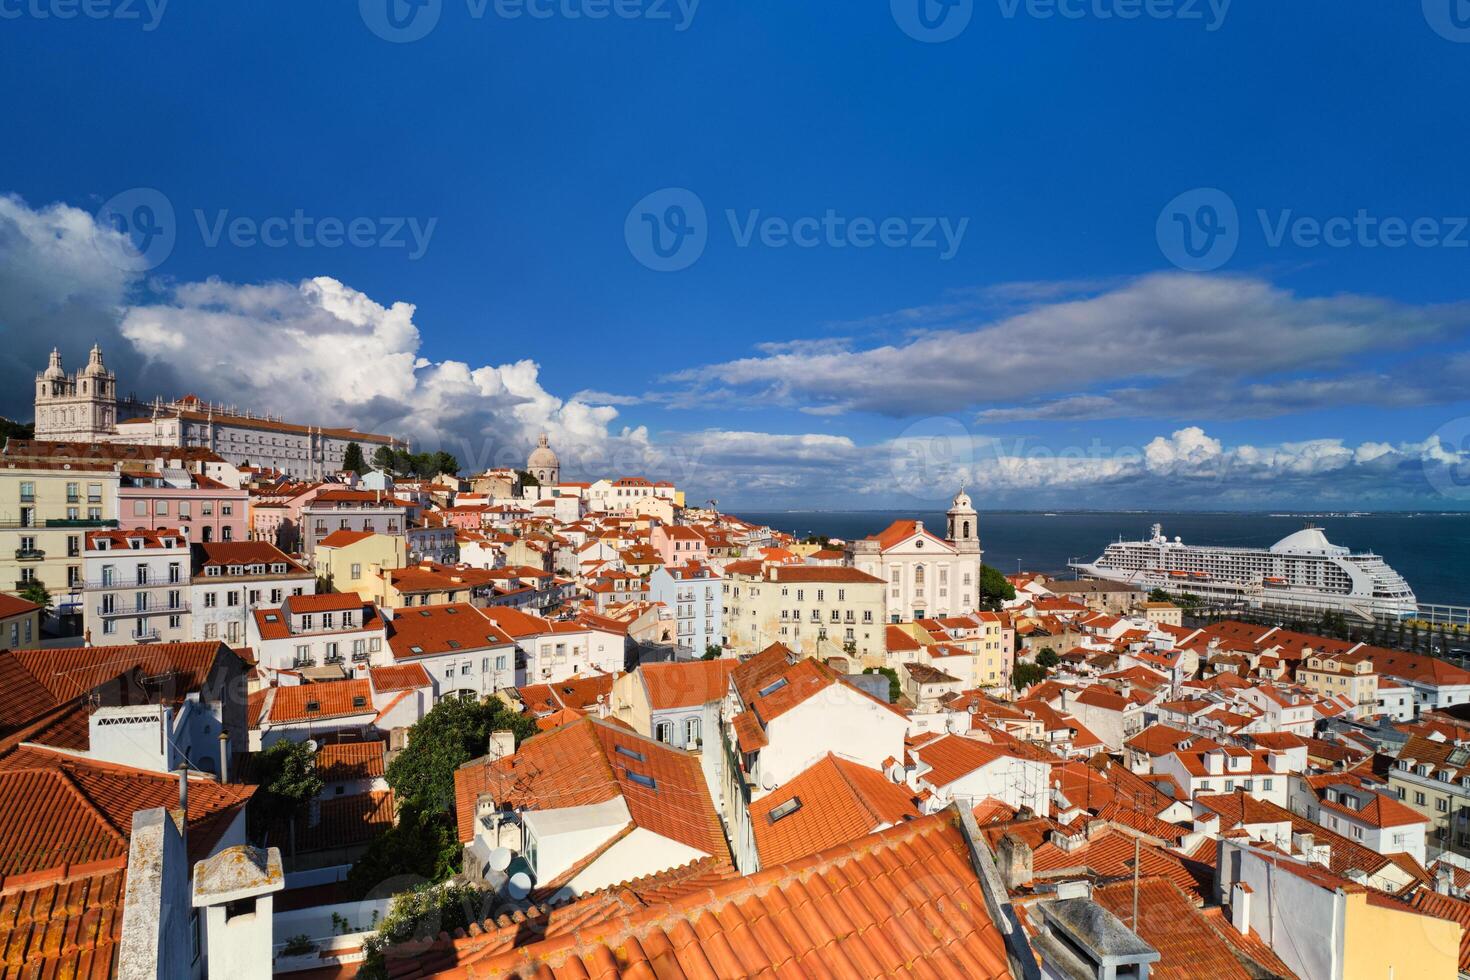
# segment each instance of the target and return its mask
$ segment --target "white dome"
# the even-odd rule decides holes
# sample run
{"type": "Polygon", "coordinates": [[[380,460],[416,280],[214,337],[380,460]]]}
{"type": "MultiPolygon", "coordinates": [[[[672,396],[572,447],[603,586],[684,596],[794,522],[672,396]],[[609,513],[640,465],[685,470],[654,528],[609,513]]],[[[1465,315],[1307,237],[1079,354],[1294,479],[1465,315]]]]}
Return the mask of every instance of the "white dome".
{"type": "Polygon", "coordinates": [[[1347,549],[1330,543],[1321,529],[1309,526],[1282,539],[1272,546],[1270,552],[1275,553],[1306,554],[1330,554],[1345,553],[1347,549]]]}
{"type": "Polygon", "coordinates": [[[537,448],[532,451],[528,457],[527,466],[528,470],[551,469],[559,467],[559,459],[557,455],[549,446],[548,436],[544,432],[539,436],[537,448]]]}
{"type": "Polygon", "coordinates": [[[973,507],[971,499],[963,488],[953,499],[951,510],[956,511],[973,511],[973,507]]]}

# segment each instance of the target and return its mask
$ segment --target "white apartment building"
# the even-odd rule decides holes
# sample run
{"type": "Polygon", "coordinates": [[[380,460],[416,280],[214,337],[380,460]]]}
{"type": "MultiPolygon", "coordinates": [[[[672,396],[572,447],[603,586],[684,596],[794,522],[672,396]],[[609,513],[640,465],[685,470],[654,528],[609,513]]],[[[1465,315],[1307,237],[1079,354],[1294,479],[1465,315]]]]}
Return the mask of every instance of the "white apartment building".
{"type": "Polygon", "coordinates": [[[675,615],[676,627],[676,642],[678,649],[686,655],[702,656],[710,646],[718,646],[723,638],[721,581],[718,573],[706,565],[691,563],[675,567],[662,566],[654,569],[648,579],[648,599],[653,602],[660,602],[675,615]]]}
{"type": "Polygon", "coordinates": [[[727,564],[722,588],[725,646],[741,654],[755,653],[778,641],[798,653],[809,656],[841,656],[847,651],[861,659],[863,667],[885,665],[885,627],[884,580],[855,568],[811,565],[764,565],[756,560],[727,564]]]}
{"type": "Polygon", "coordinates": [[[247,644],[253,648],[262,672],[324,670],[329,674],[386,665],[390,662],[386,622],[376,606],[354,593],[288,596],[278,608],[259,608],[250,615],[247,644]]]}
{"type": "Polygon", "coordinates": [[[252,541],[198,543],[192,547],[192,572],[189,589],[193,639],[220,640],[233,647],[244,645],[252,613],[259,608],[279,608],[287,597],[316,594],[317,577],[269,543],[252,541]]]}
{"type": "Polygon", "coordinates": [[[91,642],[106,644],[186,641],[191,638],[190,607],[190,549],[187,539],[179,530],[88,531],[83,559],[86,579],[84,619],[85,634],[91,642]]]}

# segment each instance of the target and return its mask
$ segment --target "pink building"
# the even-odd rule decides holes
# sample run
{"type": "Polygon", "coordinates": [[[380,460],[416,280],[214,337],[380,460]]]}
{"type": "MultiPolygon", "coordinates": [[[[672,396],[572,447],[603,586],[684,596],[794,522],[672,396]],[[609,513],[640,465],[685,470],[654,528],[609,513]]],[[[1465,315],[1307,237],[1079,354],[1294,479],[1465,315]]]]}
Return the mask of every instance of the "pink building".
{"type": "Polygon", "coordinates": [[[233,489],[207,476],[170,469],[166,474],[147,473],[123,474],[119,490],[119,526],[124,529],[180,529],[187,540],[194,542],[243,541],[248,539],[248,492],[243,489],[233,489]]]}
{"type": "Polygon", "coordinates": [[[657,551],[666,567],[676,567],[691,563],[703,564],[708,558],[707,546],[704,536],[693,528],[687,526],[655,524],[650,530],[649,542],[651,547],[657,551]]]}

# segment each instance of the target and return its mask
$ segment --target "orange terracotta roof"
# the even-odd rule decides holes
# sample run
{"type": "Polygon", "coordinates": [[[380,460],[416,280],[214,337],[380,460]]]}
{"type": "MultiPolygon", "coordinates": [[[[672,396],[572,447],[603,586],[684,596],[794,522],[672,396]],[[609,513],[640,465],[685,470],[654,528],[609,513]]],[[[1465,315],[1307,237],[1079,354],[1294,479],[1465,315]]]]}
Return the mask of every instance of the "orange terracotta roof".
{"type": "Polygon", "coordinates": [[[369,604],[356,593],[320,593],[320,594],[292,596],[286,598],[285,605],[291,615],[301,614],[346,611],[360,609],[369,604]]]}
{"type": "Polygon", "coordinates": [[[1199,910],[1193,899],[1168,878],[1152,877],[1139,880],[1137,887],[1137,906],[1140,910],[1138,922],[1133,922],[1134,884],[1130,880],[1093,888],[1092,898],[1136,931],[1139,936],[1161,954],[1161,960],[1149,968],[1149,976],[1158,980],[1194,980],[1203,976],[1217,980],[1251,980],[1252,975],[1239,962],[1229,946],[1199,910]]]}
{"type": "Polygon", "coordinates": [[[1012,755],[1005,749],[996,745],[957,735],[945,735],[910,750],[910,754],[931,767],[930,771],[921,774],[921,778],[936,787],[943,787],[994,761],[1012,755]]]}
{"type": "Polygon", "coordinates": [[[372,693],[369,680],[353,679],[272,688],[275,697],[270,701],[265,719],[274,725],[320,719],[342,718],[377,713],[372,703],[372,693]]]}
{"type": "Polygon", "coordinates": [[[381,741],[371,741],[356,743],[340,743],[323,745],[318,750],[315,761],[316,770],[325,782],[340,782],[383,777],[385,770],[385,755],[386,743],[381,741]]]}
{"type": "Polygon", "coordinates": [[[327,547],[331,548],[346,547],[375,536],[375,532],[367,531],[356,531],[344,529],[339,529],[321,539],[318,543],[318,547],[327,547]]]}
{"type": "Polygon", "coordinates": [[[642,736],[626,728],[596,719],[584,719],[529,739],[509,758],[498,760],[483,758],[464,764],[455,773],[457,815],[461,842],[467,843],[474,837],[474,816],[479,797],[486,793],[500,805],[541,810],[596,804],[623,797],[634,825],[716,857],[729,853],[698,758],[642,736]]]}
{"type": "Polygon", "coordinates": [[[403,660],[458,651],[475,651],[492,647],[513,645],[513,640],[493,623],[480,614],[480,610],[466,602],[440,605],[411,607],[398,610],[389,624],[389,645],[396,659],[403,660]]]}
{"type": "MultiPolygon", "coordinates": [[[[112,861],[125,863],[134,812],[159,807],[178,808],[178,777],[37,748],[23,748],[0,760],[0,878],[45,872],[65,877],[65,870],[112,861]]],[[[255,786],[221,785],[210,779],[190,779],[189,852],[194,860],[207,855],[254,792],[255,786]]]]}
{"type": "Polygon", "coordinates": [[[126,871],[118,869],[77,876],[64,881],[49,881],[0,893],[0,976],[62,978],[69,980],[109,980],[113,975],[113,964],[122,935],[122,915],[126,884],[126,871]]]}
{"type": "MultiPolygon", "coordinates": [[[[1010,976],[1003,937],[987,913],[982,888],[972,868],[964,835],[942,814],[915,820],[802,859],[714,885],[670,902],[655,904],[615,922],[482,957],[466,957],[440,976],[461,978],[652,977],[844,976],[869,978],[948,974],[986,980],[1010,976]]],[[[401,963],[403,978],[427,975],[438,964],[401,963]]]]}
{"type": "Polygon", "coordinates": [[[39,605],[9,594],[0,593],[0,620],[35,612],[41,609],[39,605]]]}
{"type": "Polygon", "coordinates": [[[920,817],[912,791],[887,779],[881,772],[829,754],[773,792],[750,804],[749,810],[757,847],[763,866],[784,863],[869,834],[881,828],[920,817]]]}
{"type": "Polygon", "coordinates": [[[638,669],[648,693],[650,707],[656,711],[701,705],[720,700],[729,692],[729,677],[738,662],[732,659],[721,659],[643,664],[638,669]]]}
{"type": "Polygon", "coordinates": [[[382,693],[427,688],[432,682],[425,668],[419,663],[372,668],[369,672],[374,691],[382,693]]]}

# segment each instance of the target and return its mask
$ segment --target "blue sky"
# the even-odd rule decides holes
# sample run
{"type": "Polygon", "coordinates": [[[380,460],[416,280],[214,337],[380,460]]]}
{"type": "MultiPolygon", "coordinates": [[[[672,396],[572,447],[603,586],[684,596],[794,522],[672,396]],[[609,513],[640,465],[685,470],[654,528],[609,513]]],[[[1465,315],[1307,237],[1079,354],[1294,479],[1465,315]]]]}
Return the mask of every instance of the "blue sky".
{"type": "Polygon", "coordinates": [[[1,412],[26,414],[32,373],[56,341],[73,367],[99,338],[128,388],[170,394],[187,390],[293,416],[405,432],[484,464],[521,454],[545,427],[576,472],[615,467],[670,477],[730,505],[878,507],[941,499],[966,482],[993,506],[1465,507],[1470,498],[1467,314],[1470,33],[1466,0],[1253,2],[1090,0],[1057,4],[977,0],[948,11],[958,36],[931,44],[908,35],[919,0],[846,4],[620,0],[625,15],[593,19],[600,0],[525,3],[441,0],[419,11],[393,0],[398,17],[434,29],[407,44],[379,37],[390,1],[223,4],[94,1],[101,16],[62,18],[67,0],[0,0],[0,72],[11,152],[0,157],[0,324],[1,412]],[[143,187],[174,210],[172,248],[130,264],[94,216],[112,200],[132,215],[143,187]],[[670,218],[670,202],[700,207],[703,249],[661,272],[639,232],[670,218]],[[315,231],[275,248],[255,238],[297,215],[363,223],[358,245],[315,231]],[[811,230],[830,213],[843,232],[783,246],[783,224],[811,230]],[[1217,214],[1227,232],[1202,259],[1180,250],[1186,226],[1201,245],[1217,214]],[[1337,245],[1315,243],[1311,224],[1361,215],[1337,245]],[[1415,230],[1399,248],[1386,218],[1415,230]]]}

